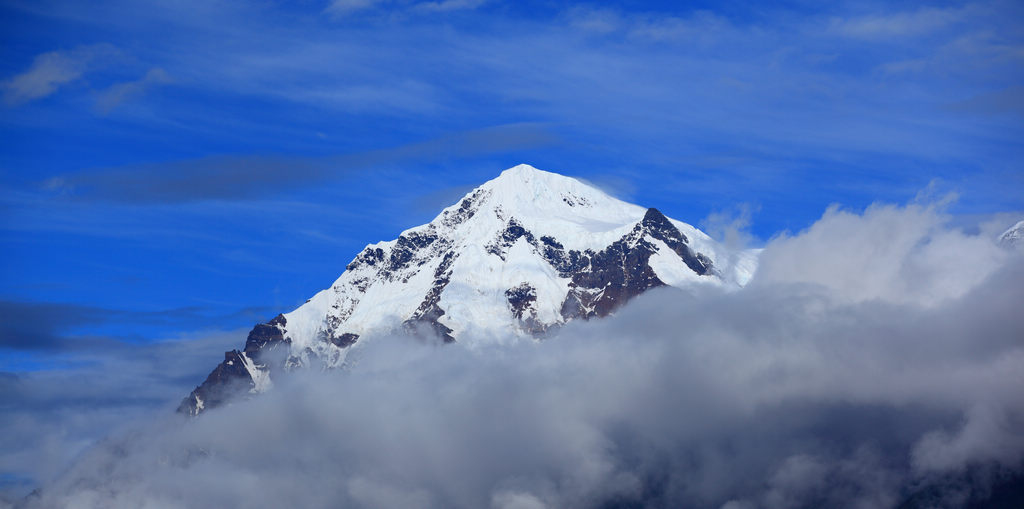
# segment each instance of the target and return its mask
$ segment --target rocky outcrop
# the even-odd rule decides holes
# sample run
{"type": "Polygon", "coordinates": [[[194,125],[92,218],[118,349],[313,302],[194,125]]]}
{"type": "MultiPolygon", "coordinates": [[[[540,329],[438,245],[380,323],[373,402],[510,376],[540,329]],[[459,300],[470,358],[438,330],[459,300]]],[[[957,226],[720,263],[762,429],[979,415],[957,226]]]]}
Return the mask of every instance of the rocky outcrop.
{"type": "Polygon", "coordinates": [[[286,322],[284,315],[279,315],[267,323],[256,325],[248,335],[244,349],[225,352],[224,360],[210,373],[204,382],[194,389],[179,405],[177,412],[194,416],[207,409],[219,406],[240,394],[258,392],[269,379],[268,363],[263,359],[288,343],[282,332],[286,322]]]}

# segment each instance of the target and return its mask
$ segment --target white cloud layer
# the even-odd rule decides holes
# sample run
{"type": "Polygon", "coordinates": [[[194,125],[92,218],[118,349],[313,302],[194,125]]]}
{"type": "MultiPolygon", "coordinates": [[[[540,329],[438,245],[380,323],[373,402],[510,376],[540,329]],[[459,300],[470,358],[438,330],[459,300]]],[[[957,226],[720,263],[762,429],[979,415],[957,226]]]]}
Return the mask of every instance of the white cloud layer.
{"type": "Polygon", "coordinates": [[[382,337],[363,342],[351,370],[297,374],[260,397],[207,413],[188,423],[166,417],[98,445],[31,501],[29,507],[436,507],[551,508],[629,505],[727,508],[892,507],[923,486],[991,473],[1021,472],[1024,450],[1024,401],[1018,395],[1024,381],[1024,256],[994,247],[989,230],[971,236],[950,227],[937,207],[876,205],[861,214],[831,209],[806,232],[773,240],[765,249],[763,269],[744,291],[651,291],[610,319],[574,324],[547,341],[479,350],[427,344],[403,337],[382,337]]]}

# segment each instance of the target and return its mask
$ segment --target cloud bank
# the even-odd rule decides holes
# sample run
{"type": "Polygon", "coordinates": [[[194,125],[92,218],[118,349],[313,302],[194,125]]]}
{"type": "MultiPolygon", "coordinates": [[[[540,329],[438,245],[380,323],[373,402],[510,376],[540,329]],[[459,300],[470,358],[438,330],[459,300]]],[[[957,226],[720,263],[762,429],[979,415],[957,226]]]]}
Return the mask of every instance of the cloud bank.
{"type": "Polygon", "coordinates": [[[1024,255],[997,248],[987,230],[971,236],[948,226],[948,220],[936,206],[874,206],[860,214],[832,208],[807,231],[774,239],[764,250],[762,267],[748,288],[730,292],[711,289],[651,291],[610,319],[569,325],[548,341],[491,347],[440,346],[401,336],[383,336],[362,342],[348,371],[295,374],[270,392],[185,422],[166,416],[103,442],[26,503],[30,507],[489,507],[501,509],[559,507],[703,507],[728,509],[808,507],[894,507],[907,500],[933,507],[959,507],[1024,471],[1024,322],[1024,255]]]}

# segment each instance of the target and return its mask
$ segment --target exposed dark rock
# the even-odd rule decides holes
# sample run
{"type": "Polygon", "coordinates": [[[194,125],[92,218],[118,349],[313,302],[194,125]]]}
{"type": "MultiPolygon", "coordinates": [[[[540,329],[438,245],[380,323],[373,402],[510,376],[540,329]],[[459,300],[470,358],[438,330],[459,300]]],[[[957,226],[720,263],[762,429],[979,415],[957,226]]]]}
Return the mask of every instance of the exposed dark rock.
{"type": "Polygon", "coordinates": [[[381,248],[375,248],[367,247],[351,262],[346,266],[346,270],[349,271],[353,270],[363,265],[375,266],[384,260],[385,254],[381,248]]]}
{"type": "Polygon", "coordinates": [[[568,319],[606,316],[629,300],[651,288],[665,285],[654,272],[649,263],[650,257],[657,251],[657,247],[646,239],[648,237],[662,241],[699,275],[711,274],[713,270],[710,260],[702,255],[694,253],[687,244],[688,240],[659,210],[651,208],[633,230],[600,252],[565,251],[554,239],[543,237],[543,255],[560,273],[571,277],[573,289],[567,296],[561,308],[563,318],[568,319]]]}
{"type": "Polygon", "coordinates": [[[528,283],[524,282],[515,287],[507,289],[505,293],[508,304],[512,314],[515,319],[519,320],[519,325],[521,329],[536,337],[540,337],[547,333],[552,325],[540,321],[537,317],[537,311],[536,307],[537,295],[536,289],[528,283]]]}
{"type": "Polygon", "coordinates": [[[505,290],[506,297],[513,315],[517,319],[522,319],[529,316],[529,311],[537,299],[536,289],[531,285],[524,282],[516,287],[505,290]]]}
{"type": "Polygon", "coordinates": [[[572,320],[586,317],[588,313],[589,305],[592,299],[584,299],[585,293],[578,289],[574,288],[569,290],[568,294],[562,304],[560,311],[561,316],[566,320],[572,320]]]}
{"type": "Polygon", "coordinates": [[[245,366],[241,351],[233,350],[225,353],[225,358],[208,376],[204,382],[193,390],[182,402],[176,412],[188,415],[198,415],[201,411],[222,405],[240,394],[247,392],[255,386],[245,366]]]}
{"type": "Polygon", "coordinates": [[[257,324],[248,335],[245,345],[244,351],[249,358],[258,360],[261,353],[267,351],[275,349],[279,346],[288,342],[283,335],[282,329],[286,324],[286,320],[284,316],[280,314],[266,324],[257,324]]]}
{"type": "Polygon", "coordinates": [[[413,331],[425,326],[435,333],[447,343],[456,341],[452,335],[452,329],[439,322],[439,318],[446,313],[439,305],[441,293],[450,281],[451,271],[451,266],[455,258],[455,252],[448,251],[435,271],[434,276],[435,281],[417,310],[412,316],[404,322],[406,328],[413,331]]]}
{"type": "Polygon", "coordinates": [[[500,257],[504,260],[508,249],[520,238],[525,237],[528,243],[534,246],[538,245],[532,233],[527,230],[517,221],[512,217],[508,222],[506,228],[500,232],[494,242],[487,246],[487,251],[500,257]]]}
{"type": "Polygon", "coordinates": [[[540,239],[543,244],[547,247],[551,247],[559,250],[563,250],[564,246],[552,237],[548,236],[541,236],[540,239]]]}
{"type": "Polygon", "coordinates": [[[617,241],[604,250],[594,254],[588,271],[580,272],[573,275],[572,284],[580,288],[597,290],[592,305],[587,306],[581,301],[591,311],[583,317],[607,315],[633,297],[651,288],[665,285],[654,273],[648,262],[650,257],[655,251],[655,247],[646,241],[641,239],[632,244],[627,237],[617,241]]]}
{"type": "Polygon", "coordinates": [[[679,257],[692,270],[699,275],[713,274],[712,262],[702,254],[696,253],[689,247],[687,237],[656,209],[650,208],[633,230],[600,252],[589,250],[566,250],[558,240],[549,236],[536,237],[513,218],[509,219],[506,226],[487,247],[487,251],[504,259],[508,249],[521,238],[525,238],[549,264],[556,269],[561,277],[570,278],[573,289],[563,303],[561,313],[565,319],[605,316],[632,298],[651,288],[665,285],[649,266],[649,259],[658,249],[647,238],[660,240],[679,257]]]}
{"type": "Polygon", "coordinates": [[[563,245],[551,237],[545,236],[541,238],[542,246],[537,246],[543,258],[556,269],[561,277],[570,277],[574,274],[586,269],[591,262],[591,257],[594,252],[590,250],[582,251],[575,250],[565,251],[563,245]]]}
{"type": "Polygon", "coordinates": [[[462,223],[471,218],[476,212],[478,204],[491,193],[481,189],[475,192],[470,196],[462,200],[457,209],[445,211],[442,221],[445,226],[454,226],[462,223]]]}
{"type": "Polygon", "coordinates": [[[339,336],[330,338],[331,343],[341,348],[345,348],[355,343],[358,339],[360,335],[353,333],[344,333],[339,336]]]}
{"type": "Polygon", "coordinates": [[[711,262],[707,257],[699,253],[695,253],[689,248],[686,236],[675,227],[661,212],[654,208],[649,208],[640,224],[646,233],[652,237],[662,241],[679,256],[689,268],[699,275],[706,275],[711,273],[713,269],[711,262]]]}
{"type": "Polygon", "coordinates": [[[365,249],[351,262],[346,266],[346,270],[352,270],[364,266],[380,267],[380,271],[393,273],[408,267],[414,260],[418,252],[429,247],[440,239],[432,228],[424,232],[415,232],[399,236],[390,252],[386,254],[383,249],[369,247],[365,249]]]}
{"type": "Polygon", "coordinates": [[[411,233],[413,234],[399,236],[394,247],[390,253],[389,264],[387,270],[394,272],[401,270],[409,266],[418,251],[428,247],[438,239],[437,235],[429,233],[411,233]]]}
{"type": "Polygon", "coordinates": [[[234,350],[226,353],[224,361],[218,365],[202,384],[194,389],[190,395],[184,399],[178,409],[179,413],[196,415],[203,409],[210,409],[221,405],[237,395],[246,393],[255,386],[245,364],[243,354],[255,363],[277,365],[267,359],[281,346],[291,342],[283,336],[282,328],[286,325],[286,317],[279,315],[265,324],[257,324],[248,334],[243,351],[234,350]],[[200,410],[196,396],[203,402],[200,410]]]}
{"type": "Polygon", "coordinates": [[[571,207],[580,206],[587,206],[591,203],[585,198],[577,196],[569,195],[562,195],[562,201],[571,207]]]}

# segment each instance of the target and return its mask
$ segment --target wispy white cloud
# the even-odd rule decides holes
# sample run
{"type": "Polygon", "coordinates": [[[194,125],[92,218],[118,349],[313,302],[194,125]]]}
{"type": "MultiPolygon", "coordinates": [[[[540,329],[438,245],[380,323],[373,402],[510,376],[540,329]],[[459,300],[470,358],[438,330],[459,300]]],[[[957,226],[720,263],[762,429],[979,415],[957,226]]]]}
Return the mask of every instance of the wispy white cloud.
{"type": "Polygon", "coordinates": [[[684,15],[667,15],[644,13],[625,13],[614,9],[577,6],[566,10],[565,17],[572,29],[594,34],[624,34],[636,39],[669,42],[718,41],[727,39],[734,35],[735,27],[724,17],[707,10],[700,10],[684,15]]]}
{"type": "Polygon", "coordinates": [[[485,4],[489,0],[442,0],[440,1],[432,1],[422,2],[415,4],[415,9],[423,11],[442,12],[461,10],[475,9],[485,4]]]}
{"type": "Polygon", "coordinates": [[[409,12],[448,12],[475,9],[487,3],[490,0],[446,0],[414,2],[390,0],[332,0],[324,12],[335,17],[341,18],[345,16],[360,12],[386,8],[390,11],[398,13],[409,12]]]}
{"type": "Polygon", "coordinates": [[[963,9],[953,8],[936,8],[926,7],[913,11],[875,14],[842,18],[832,18],[830,25],[830,30],[839,35],[856,38],[869,39],[887,39],[897,37],[909,37],[923,35],[942,29],[964,19],[966,13],[963,9]]]}
{"type": "Polygon", "coordinates": [[[29,69],[11,78],[3,83],[5,103],[10,106],[22,104],[51,95],[61,87],[80,78],[91,69],[104,64],[104,60],[116,54],[117,50],[112,46],[105,43],[96,45],[82,46],[66,51],[55,51],[41,54],[36,57],[29,69]]]}
{"type": "Polygon", "coordinates": [[[220,156],[79,172],[50,178],[40,183],[43,190],[63,199],[137,204],[182,203],[215,200],[249,200],[311,184],[350,177],[382,165],[456,154],[465,156],[505,152],[528,147],[536,147],[553,143],[555,138],[544,125],[523,123],[494,126],[489,128],[453,133],[441,137],[385,149],[324,157],[246,156],[220,156]]]}
{"type": "Polygon", "coordinates": [[[698,11],[687,17],[656,17],[640,20],[634,23],[630,30],[632,36],[661,41],[674,41],[687,42],[695,40],[712,41],[719,41],[727,38],[726,36],[733,28],[727,19],[710,11],[698,11]]]}
{"type": "Polygon", "coordinates": [[[97,109],[103,114],[109,113],[124,101],[136,96],[142,95],[150,88],[154,86],[171,82],[171,78],[163,69],[157,68],[152,68],[145,75],[138,80],[114,84],[102,91],[97,99],[96,104],[97,109]]]}
{"type": "Polygon", "coordinates": [[[332,0],[325,10],[326,13],[335,16],[343,16],[357,12],[373,8],[387,0],[332,0]]]}
{"type": "Polygon", "coordinates": [[[602,34],[607,34],[620,30],[624,23],[621,14],[617,11],[610,9],[603,9],[588,7],[577,6],[567,10],[565,14],[570,26],[575,29],[587,32],[602,34]]]}

